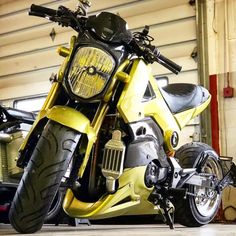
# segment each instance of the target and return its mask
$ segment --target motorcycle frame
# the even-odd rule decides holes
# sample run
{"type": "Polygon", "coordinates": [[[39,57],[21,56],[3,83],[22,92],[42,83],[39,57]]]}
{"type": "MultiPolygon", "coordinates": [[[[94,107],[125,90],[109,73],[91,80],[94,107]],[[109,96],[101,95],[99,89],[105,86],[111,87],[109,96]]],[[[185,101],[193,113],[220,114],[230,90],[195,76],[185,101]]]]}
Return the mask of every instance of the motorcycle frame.
{"type": "MultiPolygon", "coordinates": [[[[34,130],[39,128],[42,120],[49,119],[75,130],[87,136],[87,143],[84,159],[78,173],[78,178],[82,177],[88,161],[93,145],[96,141],[99,130],[106,115],[109,108],[109,101],[113,94],[116,82],[120,81],[124,83],[124,88],[122,92],[117,105],[117,109],[120,115],[126,124],[142,120],[146,117],[151,117],[159,126],[163,134],[165,148],[172,154],[174,150],[170,140],[173,132],[179,134],[182,128],[193,118],[202,112],[209,104],[211,96],[204,103],[200,105],[177,114],[172,114],[163,98],[156,82],[151,72],[151,67],[141,58],[132,59],[132,67],[129,73],[125,73],[125,69],[131,61],[127,60],[121,64],[112,79],[112,81],[100,105],[92,122],[84,115],[80,112],[70,107],[55,105],[55,101],[61,90],[62,82],[74,48],[76,40],[75,36],[71,37],[70,50],[62,47],[58,50],[59,54],[65,58],[64,62],[61,67],[58,74],[58,80],[54,82],[43,106],[38,116],[26,138],[20,148],[21,154],[25,150],[34,130]],[[150,100],[142,101],[148,83],[150,83],[155,95],[150,100]]],[[[146,169],[146,165],[133,168],[126,168],[119,179],[119,189],[113,194],[105,194],[96,202],[91,203],[78,200],[74,195],[72,190],[68,189],[64,200],[63,207],[66,213],[73,217],[81,218],[98,219],[123,215],[160,214],[161,210],[159,206],[155,206],[148,199],[153,190],[153,187],[149,188],[144,184],[144,176],[146,169]]]]}

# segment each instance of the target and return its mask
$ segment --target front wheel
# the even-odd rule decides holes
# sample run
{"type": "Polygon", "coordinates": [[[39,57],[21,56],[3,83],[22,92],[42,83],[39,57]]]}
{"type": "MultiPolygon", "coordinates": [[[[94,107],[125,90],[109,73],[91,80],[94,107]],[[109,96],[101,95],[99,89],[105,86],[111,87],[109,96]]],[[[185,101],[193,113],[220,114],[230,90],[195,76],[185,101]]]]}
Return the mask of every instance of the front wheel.
{"type": "MultiPolygon", "coordinates": [[[[212,189],[190,185],[187,185],[187,187],[189,194],[186,199],[177,196],[174,200],[174,204],[176,209],[175,216],[177,222],[185,226],[192,227],[198,227],[206,224],[212,221],[218,210],[221,202],[221,195],[212,189]]],[[[216,176],[218,180],[222,180],[222,169],[219,163],[218,156],[209,145],[201,143],[189,143],[181,147],[176,153],[176,157],[179,161],[182,168],[195,168],[197,164],[202,153],[208,154],[208,158],[201,168],[201,174],[212,174],[216,176]]]]}
{"type": "Polygon", "coordinates": [[[61,182],[61,180],[65,173],[76,148],[80,138],[80,134],[53,121],[49,121],[46,126],[34,150],[31,158],[27,166],[24,174],[21,180],[11,206],[9,213],[9,219],[13,227],[20,233],[33,233],[41,229],[45,218],[48,212],[59,187],[61,182]]]}

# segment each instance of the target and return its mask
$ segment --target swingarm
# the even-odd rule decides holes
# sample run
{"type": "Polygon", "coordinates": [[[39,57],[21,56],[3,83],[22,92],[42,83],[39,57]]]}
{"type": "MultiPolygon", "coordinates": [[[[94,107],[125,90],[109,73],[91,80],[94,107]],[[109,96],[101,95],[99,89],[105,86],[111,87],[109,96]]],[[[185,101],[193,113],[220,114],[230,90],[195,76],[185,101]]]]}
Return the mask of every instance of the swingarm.
{"type": "Polygon", "coordinates": [[[221,166],[223,171],[222,175],[224,176],[219,180],[215,175],[206,173],[201,173],[201,169],[204,164],[209,156],[209,153],[202,153],[197,164],[196,164],[195,168],[182,168],[179,164],[175,158],[170,158],[170,163],[172,170],[172,178],[171,189],[182,189],[185,184],[192,185],[205,188],[209,188],[215,190],[219,193],[226,187],[229,185],[236,186],[236,166],[233,161],[231,157],[220,157],[219,162],[221,166]]]}

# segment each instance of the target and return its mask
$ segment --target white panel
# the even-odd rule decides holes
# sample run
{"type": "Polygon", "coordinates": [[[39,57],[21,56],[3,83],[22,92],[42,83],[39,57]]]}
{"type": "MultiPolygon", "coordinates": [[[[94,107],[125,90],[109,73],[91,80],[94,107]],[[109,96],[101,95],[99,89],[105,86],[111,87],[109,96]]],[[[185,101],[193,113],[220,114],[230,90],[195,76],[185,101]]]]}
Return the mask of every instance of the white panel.
{"type": "MultiPolygon", "coordinates": [[[[12,32],[6,34],[0,35],[0,45],[3,46],[11,44],[40,38],[40,37],[49,36],[53,28],[55,29],[56,34],[62,33],[63,32],[67,32],[71,31],[69,28],[61,27],[54,23],[49,22],[49,23],[45,25],[41,25],[37,27],[26,29],[18,31],[12,32]]],[[[76,34],[76,33],[74,30],[73,32],[76,34]]]]}
{"type": "Polygon", "coordinates": [[[123,17],[127,17],[138,16],[147,13],[149,14],[154,11],[161,11],[161,10],[170,8],[178,6],[184,4],[188,1],[184,0],[173,0],[169,1],[157,0],[149,0],[147,1],[138,1],[136,4],[129,7],[128,7],[124,5],[120,10],[118,9],[111,10],[111,12],[117,12],[123,17]]]}
{"type": "Polygon", "coordinates": [[[51,86],[49,82],[48,81],[44,81],[46,82],[32,83],[11,87],[0,89],[0,100],[12,99],[22,97],[28,96],[32,96],[38,94],[44,94],[49,92],[51,86]]]}
{"type": "Polygon", "coordinates": [[[61,64],[63,60],[63,58],[57,54],[55,48],[54,50],[50,50],[40,51],[36,53],[25,56],[26,55],[20,56],[18,56],[4,60],[0,60],[0,69],[1,67],[0,73],[0,77],[6,75],[20,73],[27,71],[31,71],[48,67],[56,66],[61,64]]]}
{"type": "MultiPolygon", "coordinates": [[[[1,34],[30,27],[37,25],[43,24],[47,22],[47,20],[39,17],[28,16],[28,12],[29,8],[32,3],[32,1],[31,0],[31,4],[28,5],[28,8],[13,15],[7,15],[0,18],[0,34],[1,34]]],[[[135,0],[112,0],[114,1],[105,0],[101,1],[97,0],[92,2],[94,3],[91,8],[91,12],[96,11],[98,11],[105,8],[108,8],[123,4],[126,4],[130,2],[135,2],[135,0]]],[[[75,9],[77,4],[77,1],[73,0],[69,1],[63,1],[63,5],[71,9],[75,9]]],[[[57,9],[60,4],[61,6],[61,4],[54,1],[53,4],[50,4],[46,6],[50,8],[57,9]]]]}
{"type": "Polygon", "coordinates": [[[17,43],[5,45],[1,47],[0,48],[0,59],[3,57],[9,56],[13,56],[17,54],[22,53],[30,52],[36,50],[45,48],[58,46],[66,44],[68,44],[70,39],[72,35],[75,35],[75,32],[71,31],[65,31],[67,32],[62,32],[60,33],[56,32],[56,36],[53,41],[49,35],[49,31],[47,36],[43,36],[35,39],[25,41],[17,43]]]}
{"type": "Polygon", "coordinates": [[[236,13],[235,15],[236,9],[236,1],[234,0],[228,0],[227,3],[228,17],[227,22],[228,20],[228,39],[236,39],[236,13]]]}
{"type": "MultiPolygon", "coordinates": [[[[172,60],[176,63],[182,66],[182,71],[196,70],[197,68],[197,63],[189,56],[185,56],[187,57],[173,58],[169,58],[172,60]]],[[[170,71],[164,67],[156,63],[155,63],[152,65],[151,66],[153,70],[153,74],[157,75],[168,74],[170,73],[170,71]]]]}
{"type": "Polygon", "coordinates": [[[165,24],[151,28],[150,33],[155,39],[154,44],[159,46],[162,45],[171,44],[180,42],[185,41],[192,40],[196,39],[195,18],[190,18],[184,20],[178,21],[174,21],[168,24],[165,24]]]}
{"type": "Polygon", "coordinates": [[[236,72],[236,36],[235,39],[232,39],[228,41],[229,53],[229,71],[232,72],[236,72]]]}
{"type": "Polygon", "coordinates": [[[166,46],[159,47],[159,49],[161,53],[162,54],[169,58],[177,58],[186,56],[190,56],[196,46],[196,41],[187,41],[187,42],[175,44],[171,44],[166,46]]]}
{"type": "Polygon", "coordinates": [[[17,74],[9,76],[2,77],[0,80],[0,89],[3,89],[9,87],[15,87],[19,85],[24,85],[32,83],[42,82],[45,81],[49,81],[49,79],[52,73],[57,74],[59,67],[54,67],[46,69],[45,68],[41,70],[37,70],[29,72],[17,74]]]}
{"type": "Polygon", "coordinates": [[[173,73],[166,76],[169,78],[169,82],[172,83],[187,83],[198,84],[198,74],[197,70],[190,70],[192,71],[181,72],[177,75],[173,74],[173,73]]]}
{"type": "MultiPolygon", "coordinates": [[[[9,55],[17,54],[21,52],[25,52],[41,48],[67,43],[71,35],[76,35],[76,32],[65,28],[59,27],[55,27],[51,24],[39,29],[37,28],[33,31],[28,29],[28,33],[26,32],[18,33],[17,37],[10,38],[7,36],[0,39],[0,57],[3,57],[9,55]],[[49,35],[53,27],[55,28],[56,34],[55,40],[53,42],[49,35]],[[26,39],[28,40],[18,43],[17,44],[17,40],[21,41],[26,39]],[[32,36],[28,37],[29,32],[32,36]]],[[[151,31],[151,35],[156,39],[154,42],[155,45],[160,45],[179,42],[184,41],[192,40],[196,38],[195,31],[195,22],[193,17],[184,21],[176,22],[169,24],[160,26],[152,27],[151,31]],[[168,36],[170,31],[175,34],[179,34],[178,32],[179,28],[193,28],[193,30],[184,33],[177,37],[167,38],[167,34],[168,36]]],[[[187,42],[185,46],[189,48],[192,45],[191,51],[196,45],[192,42],[187,42]]],[[[178,49],[175,48],[171,53],[177,53],[178,49]]],[[[185,48],[181,45],[177,47],[185,48]]],[[[171,51],[171,45],[168,50],[171,51]]]]}
{"type": "MultiPolygon", "coordinates": [[[[194,16],[193,8],[189,7],[189,5],[182,5],[171,8],[165,9],[160,10],[160,16],[159,11],[155,11],[147,13],[147,14],[129,17],[124,16],[128,23],[130,28],[139,28],[145,25],[153,25],[175,20],[177,20],[194,16]],[[145,19],[145,23],[143,20],[141,19],[145,19]]],[[[27,41],[31,39],[37,39],[43,36],[48,36],[54,27],[57,33],[73,31],[68,28],[63,28],[59,26],[58,27],[56,23],[52,23],[44,19],[40,19],[44,24],[37,27],[26,29],[21,29],[21,31],[15,31],[7,33],[2,34],[0,38],[0,45],[4,45],[18,42],[27,41]]],[[[122,16],[126,14],[121,12],[126,8],[122,7],[117,9],[122,16]]],[[[31,22],[31,19],[34,18],[39,19],[36,17],[23,16],[26,17],[27,22],[31,22]]],[[[181,26],[181,30],[183,33],[183,27],[189,27],[185,25],[186,26],[181,26]]],[[[150,3],[154,2],[153,0],[148,2],[150,3]]],[[[163,27],[168,27],[167,25],[163,27]]],[[[23,22],[20,24],[23,25],[23,22]]],[[[129,7],[129,9],[131,8],[133,7],[129,7]]],[[[173,31],[169,31],[169,33],[171,32],[173,31]]],[[[143,10],[142,8],[139,9],[143,10]]]]}
{"type": "Polygon", "coordinates": [[[133,29],[134,28],[139,28],[144,26],[145,25],[153,25],[171,21],[187,18],[195,16],[195,12],[194,8],[187,4],[183,5],[180,5],[171,7],[159,10],[155,10],[155,12],[153,8],[150,12],[143,14],[145,13],[140,13],[140,14],[125,18],[128,23],[129,27],[129,28],[133,29]],[[142,20],[141,19],[146,19],[144,20],[146,21],[142,20]]]}
{"type": "Polygon", "coordinates": [[[42,4],[53,2],[53,0],[36,0],[32,1],[32,0],[1,0],[0,3],[0,17],[8,14],[13,13],[13,14],[20,11],[24,10],[29,9],[29,8],[32,3],[40,5],[44,5],[42,4]],[[2,4],[4,3],[4,1],[6,2],[6,4],[2,4]],[[17,5],[16,2],[16,1],[17,1],[17,5]]]}

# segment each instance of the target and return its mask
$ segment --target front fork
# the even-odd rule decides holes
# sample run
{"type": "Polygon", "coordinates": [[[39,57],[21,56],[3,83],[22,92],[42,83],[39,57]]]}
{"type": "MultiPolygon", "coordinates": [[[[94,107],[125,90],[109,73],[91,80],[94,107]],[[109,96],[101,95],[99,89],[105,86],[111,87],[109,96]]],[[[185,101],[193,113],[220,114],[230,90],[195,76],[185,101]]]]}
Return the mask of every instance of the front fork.
{"type": "Polygon", "coordinates": [[[77,131],[87,136],[88,142],[86,147],[85,154],[82,164],[79,170],[78,177],[81,178],[87,165],[87,164],[92,147],[96,140],[99,131],[105,116],[109,108],[108,104],[102,101],[97,109],[97,110],[92,122],[85,116],[80,112],[72,108],[64,106],[56,105],[55,107],[55,101],[60,91],[61,84],[56,82],[55,82],[52,87],[50,92],[38,116],[31,129],[20,148],[20,155],[18,160],[17,165],[22,168],[26,165],[29,158],[25,154],[27,151],[29,145],[34,138],[39,135],[36,133],[41,129],[43,124],[45,125],[45,122],[41,122],[47,120],[52,120],[62,125],[77,131]]]}

